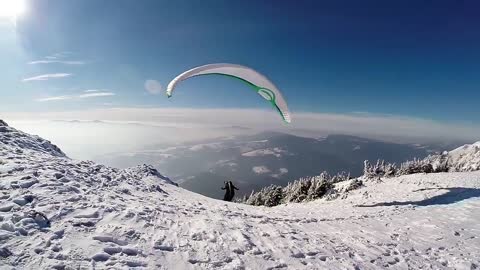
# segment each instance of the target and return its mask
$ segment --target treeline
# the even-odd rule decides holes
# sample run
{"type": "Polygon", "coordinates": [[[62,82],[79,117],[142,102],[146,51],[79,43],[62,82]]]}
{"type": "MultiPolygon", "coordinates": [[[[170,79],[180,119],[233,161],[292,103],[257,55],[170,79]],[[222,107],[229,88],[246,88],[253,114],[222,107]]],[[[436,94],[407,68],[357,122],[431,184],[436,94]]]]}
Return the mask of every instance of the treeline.
{"type": "Polygon", "coordinates": [[[317,176],[301,178],[290,183],[285,187],[274,185],[269,186],[242,198],[239,202],[245,203],[251,205],[261,206],[261,205],[270,207],[285,203],[295,203],[311,201],[322,198],[333,199],[352,190],[356,189],[362,186],[364,181],[420,173],[433,173],[455,171],[465,171],[465,167],[457,161],[449,158],[448,151],[438,155],[431,155],[423,159],[416,159],[398,164],[378,160],[375,164],[365,160],[364,165],[363,176],[356,178],[351,178],[349,174],[344,172],[333,175],[324,172],[317,176]]]}
{"type": "Polygon", "coordinates": [[[338,193],[334,187],[336,183],[350,181],[351,185],[347,185],[346,189],[354,189],[362,185],[361,179],[351,179],[350,175],[344,172],[333,175],[330,175],[326,172],[323,173],[317,176],[301,178],[289,183],[285,187],[274,185],[266,187],[257,192],[252,192],[249,196],[245,196],[240,202],[258,206],[262,205],[270,207],[285,203],[293,202],[295,203],[315,200],[329,195],[332,198],[336,197],[338,193]]]}
{"type": "Polygon", "coordinates": [[[438,156],[430,156],[424,159],[415,159],[410,161],[402,162],[399,166],[394,163],[389,163],[382,160],[378,160],[375,164],[371,164],[368,160],[364,161],[364,166],[363,177],[368,179],[372,178],[385,177],[393,177],[412,174],[421,173],[449,172],[448,159],[443,159],[438,156]]]}

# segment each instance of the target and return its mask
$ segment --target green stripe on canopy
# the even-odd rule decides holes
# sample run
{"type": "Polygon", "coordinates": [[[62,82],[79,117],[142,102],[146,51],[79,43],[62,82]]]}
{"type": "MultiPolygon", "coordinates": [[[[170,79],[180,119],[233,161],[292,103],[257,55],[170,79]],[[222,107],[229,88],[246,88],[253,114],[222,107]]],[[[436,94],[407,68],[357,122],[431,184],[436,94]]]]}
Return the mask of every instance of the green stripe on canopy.
{"type": "Polygon", "coordinates": [[[261,74],[250,68],[233,64],[210,64],[191,69],[179,75],[169,83],[166,93],[168,97],[171,97],[174,89],[179,82],[187,79],[193,77],[207,75],[218,75],[230,77],[243,81],[265,99],[270,102],[275,109],[279,112],[285,122],[290,123],[291,119],[287,104],[280,92],[273,83],[261,74]]]}

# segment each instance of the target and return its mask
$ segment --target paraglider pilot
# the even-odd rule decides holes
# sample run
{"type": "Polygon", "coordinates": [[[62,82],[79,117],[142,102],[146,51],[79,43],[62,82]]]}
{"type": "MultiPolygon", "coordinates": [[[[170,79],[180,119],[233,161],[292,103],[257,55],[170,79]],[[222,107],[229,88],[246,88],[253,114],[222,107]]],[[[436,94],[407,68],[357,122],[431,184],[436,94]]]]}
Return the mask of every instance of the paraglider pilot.
{"type": "Polygon", "coordinates": [[[226,190],[226,192],[224,196],[224,201],[232,201],[233,198],[235,194],[235,190],[240,190],[236,187],[235,187],[232,181],[224,181],[224,187],[220,188],[223,190],[226,190]]]}

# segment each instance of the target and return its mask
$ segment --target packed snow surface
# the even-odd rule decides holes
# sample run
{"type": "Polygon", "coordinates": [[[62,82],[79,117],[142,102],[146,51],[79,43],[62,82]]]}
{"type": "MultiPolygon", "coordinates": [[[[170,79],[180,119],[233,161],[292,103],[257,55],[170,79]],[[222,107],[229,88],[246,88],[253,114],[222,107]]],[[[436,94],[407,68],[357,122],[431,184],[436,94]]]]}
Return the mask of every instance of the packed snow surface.
{"type": "Polygon", "coordinates": [[[123,170],[108,167],[91,162],[71,160],[50,142],[18,131],[8,126],[0,126],[0,269],[340,269],[480,269],[480,172],[425,174],[412,175],[366,182],[364,187],[347,193],[341,198],[331,201],[318,200],[310,203],[284,205],[272,208],[257,207],[214,200],[179,188],[153,168],[145,165],[123,170]]]}

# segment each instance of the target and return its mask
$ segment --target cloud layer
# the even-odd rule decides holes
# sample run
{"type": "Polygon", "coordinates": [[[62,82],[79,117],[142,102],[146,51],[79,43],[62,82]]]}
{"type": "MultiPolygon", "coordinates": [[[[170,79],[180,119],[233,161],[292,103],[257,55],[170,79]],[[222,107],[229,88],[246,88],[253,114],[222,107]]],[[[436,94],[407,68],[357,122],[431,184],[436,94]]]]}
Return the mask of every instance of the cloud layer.
{"type": "MultiPolygon", "coordinates": [[[[174,108],[104,108],[80,111],[33,113],[2,113],[2,117],[8,120],[9,118],[30,120],[34,119],[99,120],[133,122],[164,126],[179,127],[200,127],[221,132],[221,128],[228,127],[240,127],[256,131],[271,130],[312,137],[329,134],[346,134],[403,142],[413,142],[433,140],[448,141],[455,140],[480,141],[480,125],[438,122],[432,120],[408,117],[384,115],[366,114],[300,113],[294,113],[291,124],[284,124],[275,112],[251,109],[196,109],[174,108]]],[[[46,97],[50,100],[44,101],[68,99],[72,96],[61,96],[57,97],[46,97]]],[[[94,94],[105,93],[87,97],[114,95],[114,92],[95,92],[94,94]]],[[[76,98],[81,98],[77,94],[76,98]]]]}
{"type": "MultiPolygon", "coordinates": [[[[85,159],[93,159],[99,155],[117,152],[131,153],[133,151],[151,149],[155,145],[182,144],[186,142],[208,140],[216,138],[249,134],[270,130],[317,138],[330,134],[347,134],[405,143],[452,142],[452,140],[462,140],[466,143],[480,141],[480,126],[445,123],[422,119],[366,114],[325,114],[295,113],[292,124],[284,124],[277,114],[259,110],[239,109],[182,109],[126,108],[104,107],[106,108],[76,111],[42,112],[0,112],[0,117],[13,126],[27,132],[39,135],[52,141],[74,158],[85,159]],[[66,120],[64,121],[48,121],[50,120],[66,120]]],[[[287,170],[273,171],[269,168],[256,168],[251,171],[275,177],[287,173],[287,170]]],[[[71,96],[48,97],[45,101],[71,99],[71,96]]],[[[257,164],[260,167],[265,164],[257,164]]]]}

